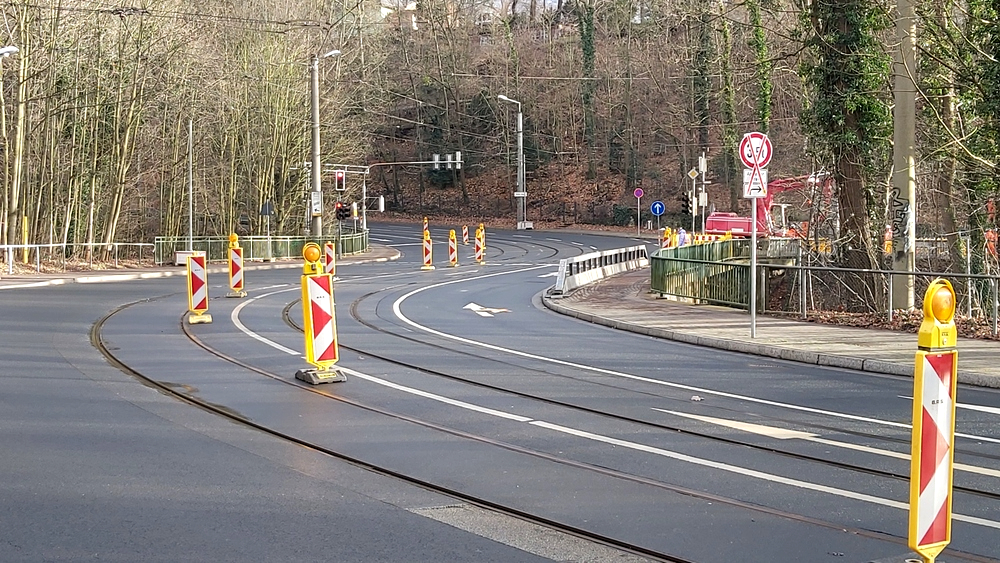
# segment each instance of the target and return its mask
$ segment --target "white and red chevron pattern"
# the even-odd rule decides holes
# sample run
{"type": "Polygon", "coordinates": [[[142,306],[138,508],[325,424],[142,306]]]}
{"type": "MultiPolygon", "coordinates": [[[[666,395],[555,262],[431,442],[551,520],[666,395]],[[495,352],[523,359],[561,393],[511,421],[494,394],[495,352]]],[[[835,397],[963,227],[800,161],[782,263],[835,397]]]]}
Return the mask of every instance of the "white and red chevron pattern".
{"type": "Polygon", "coordinates": [[[244,286],[243,265],[243,257],[242,248],[229,248],[229,266],[230,288],[234,291],[242,291],[244,286]]]}
{"type": "Polygon", "coordinates": [[[916,475],[911,475],[911,481],[916,489],[911,495],[911,520],[911,546],[919,552],[921,546],[944,545],[950,542],[952,473],[956,376],[955,371],[957,351],[939,353],[926,353],[923,358],[922,376],[916,399],[920,401],[920,419],[914,421],[913,460],[912,467],[916,469],[916,475]],[[915,491],[916,495],[915,505],[912,496],[915,491]]]}
{"type": "Polygon", "coordinates": [[[207,274],[205,263],[206,259],[204,255],[193,255],[188,258],[187,268],[188,280],[188,295],[189,311],[196,314],[202,313],[208,309],[208,297],[207,274]]]}
{"type": "Polygon", "coordinates": [[[305,276],[306,291],[308,295],[308,312],[309,316],[306,322],[307,354],[307,361],[314,365],[321,366],[338,361],[338,352],[334,311],[333,287],[332,276],[328,274],[305,276]]]}
{"type": "Polygon", "coordinates": [[[326,273],[335,275],[336,263],[336,257],[335,246],[331,241],[324,244],[324,270],[326,273]]]}

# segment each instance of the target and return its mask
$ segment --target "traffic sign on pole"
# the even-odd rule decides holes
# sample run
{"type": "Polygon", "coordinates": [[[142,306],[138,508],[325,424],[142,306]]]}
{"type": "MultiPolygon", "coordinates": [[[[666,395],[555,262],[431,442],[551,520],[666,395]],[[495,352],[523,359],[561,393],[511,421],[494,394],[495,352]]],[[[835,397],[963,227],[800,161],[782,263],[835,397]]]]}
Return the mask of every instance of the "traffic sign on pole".
{"type": "Polygon", "coordinates": [[[654,201],[651,205],[651,213],[655,216],[660,217],[665,211],[665,206],[662,201],[654,201]]]}
{"type": "Polygon", "coordinates": [[[952,487],[957,379],[957,331],[954,320],[956,302],[954,290],[947,280],[935,279],[925,293],[923,312],[925,316],[918,332],[918,349],[915,360],[910,482],[909,547],[919,554],[926,563],[932,563],[951,540],[952,487]]]}

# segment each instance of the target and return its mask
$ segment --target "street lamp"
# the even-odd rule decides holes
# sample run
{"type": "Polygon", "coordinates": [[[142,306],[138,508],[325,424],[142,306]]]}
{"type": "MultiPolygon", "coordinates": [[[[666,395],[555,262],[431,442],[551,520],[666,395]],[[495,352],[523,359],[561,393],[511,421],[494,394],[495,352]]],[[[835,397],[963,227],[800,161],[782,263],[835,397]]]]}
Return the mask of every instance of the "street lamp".
{"type": "Polygon", "coordinates": [[[311,79],[311,106],[312,128],[312,155],[311,178],[311,203],[312,211],[311,236],[318,238],[322,237],[322,223],[323,207],[321,185],[320,139],[319,93],[318,62],[319,58],[327,58],[341,55],[341,51],[333,50],[319,56],[314,53],[311,57],[310,71],[311,79]]]}
{"type": "Polygon", "coordinates": [[[516,104],[518,109],[517,120],[518,165],[517,180],[517,190],[514,195],[518,202],[517,211],[517,224],[516,228],[519,230],[533,228],[531,222],[526,221],[526,197],[525,176],[523,146],[523,121],[520,102],[503,95],[498,95],[498,101],[516,104]]]}

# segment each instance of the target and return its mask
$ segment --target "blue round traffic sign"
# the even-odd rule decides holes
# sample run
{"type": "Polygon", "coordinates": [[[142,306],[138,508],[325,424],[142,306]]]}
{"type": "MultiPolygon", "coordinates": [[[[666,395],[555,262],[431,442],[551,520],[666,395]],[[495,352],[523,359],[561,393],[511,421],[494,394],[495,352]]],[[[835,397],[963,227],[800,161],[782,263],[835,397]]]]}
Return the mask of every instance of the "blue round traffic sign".
{"type": "Polygon", "coordinates": [[[654,216],[661,216],[665,211],[665,207],[662,201],[654,201],[651,205],[650,209],[654,216]]]}

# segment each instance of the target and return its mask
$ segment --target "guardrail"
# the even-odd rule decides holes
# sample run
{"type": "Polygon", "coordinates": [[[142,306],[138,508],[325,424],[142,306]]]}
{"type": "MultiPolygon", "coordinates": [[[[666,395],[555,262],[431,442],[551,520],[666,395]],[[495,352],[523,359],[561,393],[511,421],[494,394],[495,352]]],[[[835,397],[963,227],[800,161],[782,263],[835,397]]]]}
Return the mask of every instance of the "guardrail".
{"type": "Polygon", "coordinates": [[[560,260],[556,283],[549,293],[554,296],[560,296],[585,285],[616,274],[649,266],[646,246],[635,246],[612,250],[594,252],[560,260]]]}
{"type": "MultiPolygon", "coordinates": [[[[318,240],[310,237],[260,236],[241,237],[238,242],[244,251],[244,260],[249,261],[294,258],[301,258],[302,247],[310,241],[322,244],[328,240],[336,245],[338,256],[350,255],[365,252],[369,247],[369,233],[366,229],[355,232],[346,232],[328,239],[318,240]]],[[[157,265],[174,263],[175,253],[188,251],[188,237],[157,237],[154,241],[155,248],[154,259],[157,265]]],[[[204,252],[208,261],[223,261],[228,259],[228,237],[196,237],[191,240],[191,250],[204,252]]]]}
{"type": "MultiPolygon", "coordinates": [[[[18,254],[27,251],[29,255],[33,255],[36,268],[36,272],[40,272],[43,260],[43,254],[47,254],[46,262],[54,260],[59,263],[63,271],[65,271],[68,257],[76,253],[77,249],[88,249],[87,260],[91,268],[93,267],[93,258],[96,253],[106,252],[116,268],[119,266],[119,260],[137,260],[141,266],[146,256],[153,262],[153,243],[114,243],[108,244],[96,243],[68,243],[5,245],[0,246],[0,252],[7,264],[7,274],[13,274],[13,266],[18,254]]],[[[22,257],[22,262],[28,263],[32,260],[25,261],[22,257]]]]}

